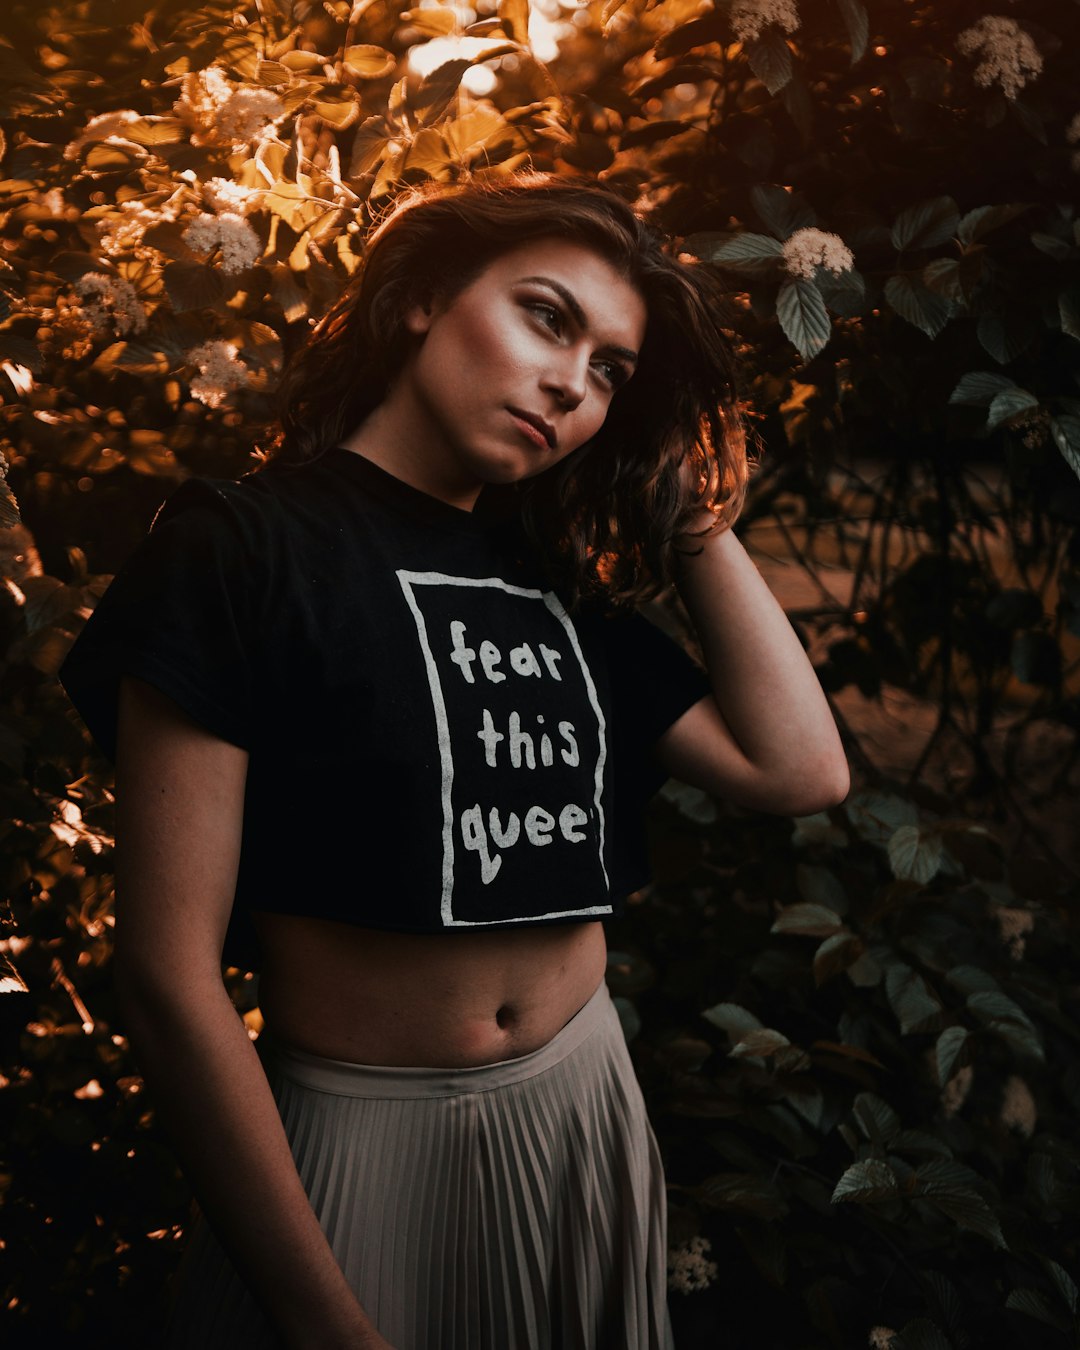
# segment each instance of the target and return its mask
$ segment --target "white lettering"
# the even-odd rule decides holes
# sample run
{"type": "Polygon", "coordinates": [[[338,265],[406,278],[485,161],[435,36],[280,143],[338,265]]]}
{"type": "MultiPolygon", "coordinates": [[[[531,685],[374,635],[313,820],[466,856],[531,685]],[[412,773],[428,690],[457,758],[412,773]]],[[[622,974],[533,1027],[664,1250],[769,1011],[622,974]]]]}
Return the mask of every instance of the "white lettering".
{"type": "Polygon", "coordinates": [[[543,673],[531,648],[527,643],[523,645],[512,649],[510,653],[510,664],[518,675],[540,677],[543,673]]]}
{"type": "Polygon", "coordinates": [[[510,847],[517,842],[520,832],[520,819],[512,810],[509,814],[507,825],[505,832],[501,826],[497,808],[493,807],[490,811],[488,820],[491,836],[496,846],[501,849],[510,847]]]}
{"type": "Polygon", "coordinates": [[[552,842],[550,836],[555,824],[555,818],[547,811],[539,806],[532,806],[526,814],[524,824],[526,835],[531,843],[537,846],[543,846],[552,842]]]}
{"type": "Polygon", "coordinates": [[[564,838],[571,843],[586,841],[587,835],[574,827],[587,824],[588,816],[583,809],[575,804],[568,804],[561,811],[559,817],[559,828],[564,838]]]}
{"type": "Polygon", "coordinates": [[[559,731],[569,746],[569,750],[565,749],[560,750],[561,757],[568,766],[575,767],[580,763],[580,756],[577,742],[574,734],[575,730],[574,724],[568,721],[563,721],[558,724],[559,731]]]}
{"type": "Polygon", "coordinates": [[[511,763],[514,768],[522,767],[522,750],[524,749],[525,761],[529,769],[534,769],[536,765],[533,739],[531,735],[520,730],[520,714],[515,711],[510,714],[509,723],[509,746],[511,763]]]}
{"type": "Polygon", "coordinates": [[[550,675],[556,680],[561,681],[561,676],[555,664],[562,657],[562,653],[555,649],[550,648],[545,644],[541,643],[540,648],[545,664],[550,675]]]}
{"type": "Polygon", "coordinates": [[[496,748],[499,742],[505,739],[505,735],[495,729],[493,719],[489,709],[483,708],[483,728],[475,734],[484,744],[486,765],[493,768],[497,767],[496,748]]]}
{"type": "Polygon", "coordinates": [[[505,673],[497,671],[496,667],[500,664],[502,658],[500,650],[494,643],[488,640],[483,640],[480,646],[479,652],[481,664],[485,674],[490,681],[494,683],[502,682],[507,678],[505,673]]]}
{"type": "Polygon", "coordinates": [[[461,824],[463,843],[467,850],[479,853],[481,865],[481,879],[484,885],[491,884],[501,867],[502,858],[498,856],[493,858],[489,855],[487,838],[484,828],[481,810],[478,804],[467,809],[462,813],[461,824]]]}
{"type": "Polygon", "coordinates": [[[450,625],[452,644],[451,660],[460,667],[466,681],[471,684],[475,682],[471,667],[476,655],[475,650],[465,645],[464,636],[466,625],[460,621],[452,621],[450,625]]]}

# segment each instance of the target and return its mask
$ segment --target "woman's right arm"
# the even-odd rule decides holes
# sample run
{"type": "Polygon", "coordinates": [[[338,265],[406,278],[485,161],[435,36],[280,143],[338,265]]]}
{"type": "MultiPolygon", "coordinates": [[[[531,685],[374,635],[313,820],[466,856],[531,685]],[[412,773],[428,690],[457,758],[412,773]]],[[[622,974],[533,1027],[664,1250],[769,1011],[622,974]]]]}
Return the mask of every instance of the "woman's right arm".
{"type": "Polygon", "coordinates": [[[262,1064],[221,978],[221,954],[238,871],[248,753],[206,731],[157,688],[127,675],[121,681],[116,776],[116,988],[131,1043],[155,1105],[201,1207],[232,1262],[290,1350],[389,1350],[349,1287],[305,1192],[262,1064]]]}

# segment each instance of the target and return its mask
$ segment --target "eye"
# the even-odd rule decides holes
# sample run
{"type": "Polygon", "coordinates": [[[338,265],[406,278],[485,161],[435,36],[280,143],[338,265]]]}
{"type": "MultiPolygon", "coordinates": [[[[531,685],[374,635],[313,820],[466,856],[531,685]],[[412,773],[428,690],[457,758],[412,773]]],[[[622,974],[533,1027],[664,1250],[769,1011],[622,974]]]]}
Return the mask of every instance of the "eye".
{"type": "Polygon", "coordinates": [[[543,301],[531,301],[525,307],[532,311],[539,311],[553,319],[549,324],[545,319],[545,326],[556,332],[561,332],[563,325],[563,316],[558,307],[543,301]]]}
{"type": "Polygon", "coordinates": [[[621,363],[605,360],[597,363],[599,367],[606,372],[605,377],[606,381],[613,390],[618,390],[629,380],[629,374],[626,369],[621,363]]]}

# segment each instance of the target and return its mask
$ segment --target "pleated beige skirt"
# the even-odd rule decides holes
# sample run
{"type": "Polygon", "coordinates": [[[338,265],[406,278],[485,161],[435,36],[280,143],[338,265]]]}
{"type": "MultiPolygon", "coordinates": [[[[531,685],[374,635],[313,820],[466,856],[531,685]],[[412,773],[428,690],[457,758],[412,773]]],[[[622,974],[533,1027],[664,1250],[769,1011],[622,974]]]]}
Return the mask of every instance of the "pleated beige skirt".
{"type": "MultiPolygon", "coordinates": [[[[603,980],[591,998],[548,1044],[522,1057],[465,1069],[369,1066],[327,1059],[273,1041],[264,1030],[257,1044],[306,1191],[344,1273],[380,1333],[397,1350],[673,1350],[666,1296],[666,1200],[661,1159],[615,1008],[603,980]]],[[[278,1340],[201,1215],[196,1215],[174,1283],[167,1344],[175,1350],[272,1350],[278,1340]]]]}

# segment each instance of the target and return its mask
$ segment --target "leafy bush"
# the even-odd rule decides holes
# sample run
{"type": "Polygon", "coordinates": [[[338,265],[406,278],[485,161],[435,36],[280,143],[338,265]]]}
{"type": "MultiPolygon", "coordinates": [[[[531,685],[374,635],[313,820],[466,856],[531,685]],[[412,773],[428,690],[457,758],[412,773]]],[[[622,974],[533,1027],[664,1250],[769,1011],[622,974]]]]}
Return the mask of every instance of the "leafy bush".
{"type": "MultiPolygon", "coordinates": [[[[109,984],[113,791],[109,774],[54,680],[67,646],[171,487],[186,474],[239,475],[252,464],[279,364],[356,268],[361,232],[405,182],[535,166],[613,182],[731,286],[727,316],[763,461],[743,528],[803,571],[816,599],[793,612],[836,704],[861,789],[831,817],[792,823],[726,811],[672,784],[653,812],[657,883],[613,929],[610,970],[672,1179],[673,1308],[684,1344],[831,1345],[887,1344],[891,1327],[912,1347],[1077,1344],[1076,1265],[1075,833],[1051,822],[1076,785],[1080,616],[1080,397],[1077,385],[1080,127],[1072,59],[1080,44],[1077,0],[1026,0],[1003,16],[981,1],[631,0],[562,8],[555,0],[477,0],[476,9],[272,0],[251,4],[18,3],[0,22],[0,471],[0,776],[0,894],[12,916],[0,938],[0,981],[6,1342],[152,1343],[162,1280],[175,1263],[189,1197],[132,1064],[109,984]],[[892,782],[847,713],[898,691],[933,708],[935,729],[892,782]],[[1030,746],[1053,734],[1045,784],[1029,774],[1030,746]]],[[[233,999],[257,1032],[254,982],[230,970],[233,999]]]]}

